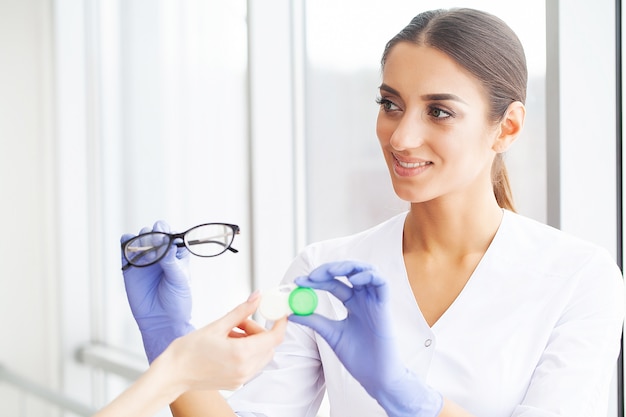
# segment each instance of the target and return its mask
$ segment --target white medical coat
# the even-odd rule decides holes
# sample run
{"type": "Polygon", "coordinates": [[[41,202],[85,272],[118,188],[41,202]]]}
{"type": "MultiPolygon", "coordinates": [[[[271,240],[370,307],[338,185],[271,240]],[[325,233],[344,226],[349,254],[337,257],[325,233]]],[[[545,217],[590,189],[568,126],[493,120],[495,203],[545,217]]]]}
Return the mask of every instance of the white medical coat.
{"type": "MultiPolygon", "coordinates": [[[[372,264],[389,283],[392,314],[400,353],[405,364],[428,384],[478,417],[542,417],[555,416],[606,417],[610,384],[619,352],[624,310],[624,292],[621,272],[606,250],[535,221],[505,210],[502,222],[490,246],[457,299],[431,328],[422,316],[409,285],[402,253],[404,213],[360,234],[310,245],[293,261],[282,282],[289,282],[328,261],[359,260],[372,264]]],[[[235,392],[229,399],[230,406],[242,416],[264,415],[270,417],[315,417],[326,388],[332,417],[385,416],[384,411],[348,373],[322,338],[306,327],[289,322],[286,339],[278,348],[272,362],[255,378],[235,392]]],[[[335,320],[346,316],[344,305],[328,293],[319,290],[320,303],[317,312],[335,320]]]]}

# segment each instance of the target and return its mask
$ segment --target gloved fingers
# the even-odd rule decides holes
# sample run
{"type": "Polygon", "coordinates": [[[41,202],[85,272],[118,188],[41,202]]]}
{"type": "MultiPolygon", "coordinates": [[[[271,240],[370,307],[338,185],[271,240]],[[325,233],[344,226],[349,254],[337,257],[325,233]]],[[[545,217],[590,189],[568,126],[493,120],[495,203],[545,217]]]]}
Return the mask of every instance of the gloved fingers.
{"type": "Polygon", "coordinates": [[[336,277],[341,276],[349,277],[356,274],[361,273],[365,271],[374,271],[375,269],[373,266],[367,263],[363,262],[348,260],[343,261],[333,262],[325,264],[320,267],[325,269],[326,273],[330,274],[336,277]]]}
{"type": "Polygon", "coordinates": [[[303,286],[308,286],[313,288],[325,290],[330,292],[341,301],[345,303],[353,296],[354,292],[353,286],[348,285],[337,278],[340,277],[346,277],[351,284],[365,285],[373,281],[374,277],[366,272],[374,270],[372,266],[366,263],[351,261],[340,261],[336,262],[331,262],[323,264],[316,268],[306,277],[296,279],[296,284],[303,286]],[[355,275],[359,275],[354,280],[350,279],[355,275]],[[362,273],[367,273],[361,276],[362,273]]]}
{"type": "Polygon", "coordinates": [[[373,270],[364,270],[348,277],[349,282],[352,283],[355,293],[365,292],[367,296],[375,298],[379,302],[385,301],[388,297],[388,287],[386,281],[373,270]]]}
{"type": "Polygon", "coordinates": [[[120,239],[120,243],[122,244],[131,239],[135,237],[136,235],[128,233],[124,234],[123,234],[120,239]]]}
{"type": "Polygon", "coordinates": [[[141,234],[143,234],[148,233],[154,231],[149,227],[144,227],[139,231],[138,235],[141,234]]]}
{"type": "Polygon", "coordinates": [[[179,258],[177,256],[178,248],[172,244],[167,250],[164,256],[159,262],[165,271],[167,268],[176,266],[177,268],[179,258]]]}
{"type": "Polygon", "coordinates": [[[353,289],[349,286],[337,279],[331,275],[322,275],[318,274],[314,277],[310,276],[305,276],[297,277],[294,281],[298,286],[307,287],[328,291],[341,301],[344,303],[352,297],[353,293],[353,289]]]}
{"type": "Polygon", "coordinates": [[[292,314],[287,317],[289,321],[303,325],[310,328],[316,332],[326,340],[330,346],[336,346],[341,334],[341,330],[344,324],[344,321],[337,321],[329,319],[321,315],[315,313],[307,316],[303,316],[292,314]]]}
{"type": "Polygon", "coordinates": [[[363,293],[363,289],[369,297],[373,297],[380,301],[386,300],[388,291],[386,281],[381,277],[373,266],[367,263],[357,261],[347,260],[326,264],[326,272],[335,276],[345,276],[352,285],[354,293],[363,293]]]}
{"type": "Polygon", "coordinates": [[[188,259],[178,259],[176,256],[177,249],[173,244],[168,250],[164,257],[160,260],[158,264],[164,273],[164,280],[169,284],[179,289],[182,287],[188,290],[189,284],[188,263],[188,259]]]}
{"type": "MultiPolygon", "coordinates": [[[[173,233],[168,223],[163,220],[159,220],[154,223],[152,231],[158,232],[169,233],[173,233]]],[[[175,253],[177,259],[182,259],[189,256],[189,250],[184,246],[178,247],[175,253]]]]}
{"type": "Polygon", "coordinates": [[[170,227],[168,223],[162,220],[159,220],[154,223],[153,228],[151,231],[159,232],[170,233],[170,227]]]}
{"type": "Polygon", "coordinates": [[[189,250],[184,246],[180,247],[177,247],[176,254],[176,258],[180,260],[187,258],[190,254],[189,250]]]}
{"type": "Polygon", "coordinates": [[[346,276],[350,282],[354,286],[372,286],[377,287],[386,285],[385,280],[381,278],[377,272],[373,269],[363,269],[350,274],[346,276]]]}

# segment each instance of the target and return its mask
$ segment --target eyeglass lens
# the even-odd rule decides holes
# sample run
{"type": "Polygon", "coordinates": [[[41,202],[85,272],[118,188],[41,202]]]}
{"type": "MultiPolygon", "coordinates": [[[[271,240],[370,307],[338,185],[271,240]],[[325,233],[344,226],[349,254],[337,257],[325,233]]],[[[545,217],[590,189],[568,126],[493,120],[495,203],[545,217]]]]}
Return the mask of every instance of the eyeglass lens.
{"type": "Polygon", "coordinates": [[[232,226],[221,224],[207,224],[195,227],[189,230],[184,236],[185,246],[194,254],[198,256],[207,257],[217,256],[227,250],[233,242],[235,232],[232,226]]]}
{"type": "Polygon", "coordinates": [[[148,265],[157,261],[162,257],[163,257],[169,246],[171,239],[168,234],[157,232],[152,232],[137,237],[128,242],[128,243],[125,247],[125,255],[131,265],[132,264],[138,266],[148,265]]]}

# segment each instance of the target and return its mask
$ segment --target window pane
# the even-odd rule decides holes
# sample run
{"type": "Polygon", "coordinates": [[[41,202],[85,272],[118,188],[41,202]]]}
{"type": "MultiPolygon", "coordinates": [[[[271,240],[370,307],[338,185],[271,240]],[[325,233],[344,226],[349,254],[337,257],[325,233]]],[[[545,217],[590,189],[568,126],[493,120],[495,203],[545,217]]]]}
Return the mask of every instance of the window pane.
{"type": "Polygon", "coordinates": [[[227,252],[215,258],[191,257],[194,324],[201,325],[218,317],[246,298],[249,292],[249,217],[248,188],[246,104],[247,52],[246,4],[243,0],[223,2],[152,0],[101,2],[101,44],[102,146],[103,221],[106,244],[103,266],[106,270],[106,288],[108,293],[104,309],[107,343],[143,352],[138,331],[128,308],[120,267],[119,236],[125,232],[137,234],[144,225],[151,227],[156,220],[166,220],[175,232],[180,232],[199,224],[217,222],[239,224],[242,233],[236,236],[233,245],[240,253],[227,252]]]}

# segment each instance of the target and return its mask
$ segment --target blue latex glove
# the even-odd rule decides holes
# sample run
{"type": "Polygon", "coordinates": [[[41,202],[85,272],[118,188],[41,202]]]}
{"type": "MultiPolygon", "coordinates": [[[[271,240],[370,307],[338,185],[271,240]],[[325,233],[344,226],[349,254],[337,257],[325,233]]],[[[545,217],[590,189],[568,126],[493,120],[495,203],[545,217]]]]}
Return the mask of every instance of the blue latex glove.
{"type": "Polygon", "coordinates": [[[383,408],[389,417],[436,417],[443,407],[443,399],[441,394],[424,384],[419,377],[408,370],[399,358],[394,337],[392,317],[388,305],[388,288],[386,283],[377,273],[372,266],[359,262],[345,261],[325,264],[317,268],[307,277],[299,277],[294,282],[299,285],[329,291],[343,303],[348,311],[347,317],[340,321],[331,320],[318,314],[307,316],[290,315],[288,320],[310,327],[325,339],[348,371],[383,408]],[[353,286],[340,282],[336,277],[346,277],[353,286]]]}
{"type": "MultiPolygon", "coordinates": [[[[178,248],[172,244],[165,256],[158,263],[145,267],[136,267],[132,266],[123,273],[126,291],[131,310],[141,332],[145,351],[150,363],[165,350],[173,340],[194,330],[190,322],[191,316],[192,300],[188,276],[189,251],[184,247],[178,248]]],[[[170,232],[169,227],[165,222],[160,221],[155,223],[153,229],[143,228],[140,233],[146,233],[152,231],[170,232]]],[[[122,243],[135,236],[126,234],[121,237],[122,243]]],[[[127,263],[122,253],[122,266],[127,263]]]]}

